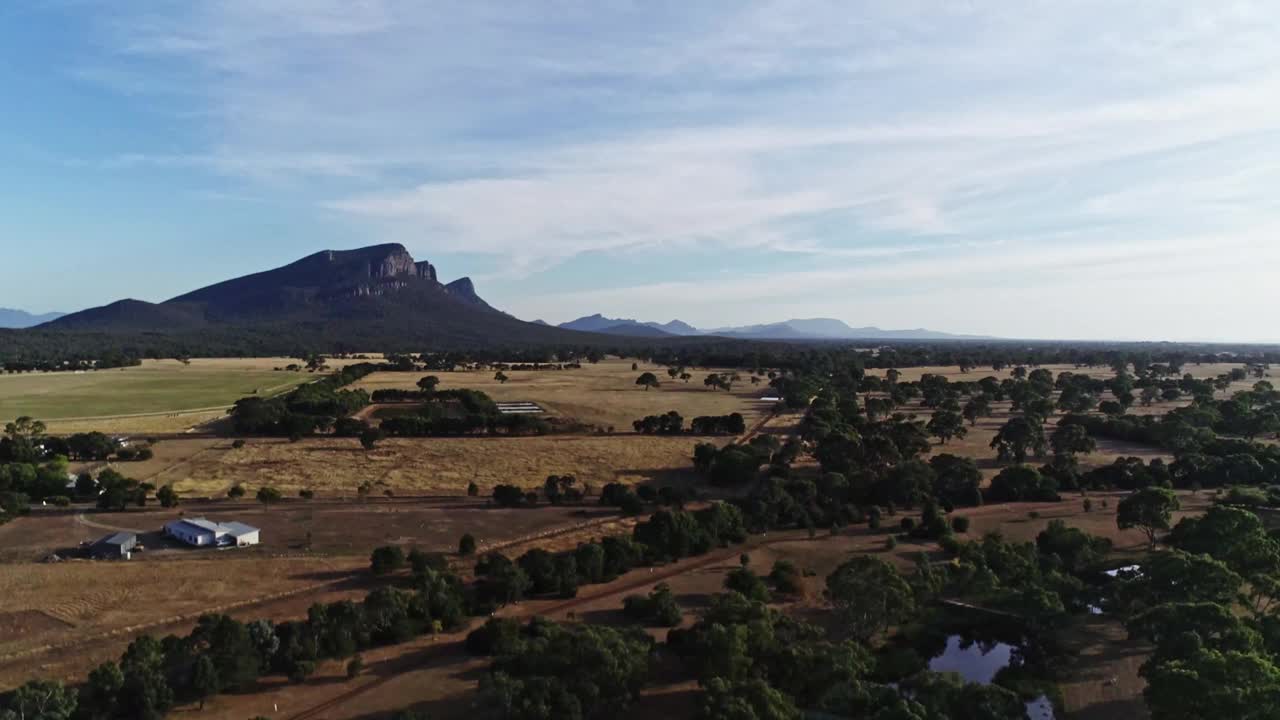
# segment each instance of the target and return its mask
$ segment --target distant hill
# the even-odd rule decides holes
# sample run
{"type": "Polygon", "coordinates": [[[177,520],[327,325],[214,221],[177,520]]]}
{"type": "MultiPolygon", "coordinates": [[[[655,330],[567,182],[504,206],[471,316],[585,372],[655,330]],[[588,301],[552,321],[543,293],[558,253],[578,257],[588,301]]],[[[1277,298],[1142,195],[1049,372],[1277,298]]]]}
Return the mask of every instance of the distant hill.
{"type": "Polygon", "coordinates": [[[817,340],[907,340],[992,339],[980,336],[958,335],[924,329],[896,330],[884,330],[874,327],[851,327],[838,319],[826,318],[793,319],[775,323],[710,329],[700,329],[676,319],[667,323],[645,322],[632,319],[609,318],[597,313],[560,324],[559,328],[608,334],[651,337],[674,336],[717,336],[743,339],[796,341],[817,340]]]}
{"type": "Polygon", "coordinates": [[[962,340],[995,339],[984,336],[954,334],[924,329],[884,330],[873,326],[851,327],[840,320],[829,318],[813,318],[809,319],[793,319],[771,324],[719,328],[702,331],[706,334],[744,339],[793,340],[962,340]]]}
{"type": "Polygon", "coordinates": [[[20,309],[0,308],[0,328],[23,328],[32,327],[61,317],[65,313],[53,312],[38,314],[33,314],[20,309]]]}
{"type": "Polygon", "coordinates": [[[424,349],[435,347],[495,346],[515,344],[572,344],[591,340],[581,334],[521,321],[491,307],[478,294],[468,277],[442,285],[431,263],[415,261],[402,245],[387,244],[346,251],[323,251],[278,268],[220,282],[159,303],[129,299],[63,316],[39,326],[40,331],[181,336],[202,342],[210,338],[246,339],[250,346],[332,347],[335,340],[354,349],[382,348],[390,344],[420,344],[424,349]]]}
{"type": "Polygon", "coordinates": [[[564,329],[620,335],[658,337],[674,335],[688,336],[704,334],[695,328],[679,320],[673,320],[667,323],[641,322],[633,319],[617,318],[608,318],[598,313],[593,315],[581,317],[575,320],[560,324],[558,327],[564,329]]]}

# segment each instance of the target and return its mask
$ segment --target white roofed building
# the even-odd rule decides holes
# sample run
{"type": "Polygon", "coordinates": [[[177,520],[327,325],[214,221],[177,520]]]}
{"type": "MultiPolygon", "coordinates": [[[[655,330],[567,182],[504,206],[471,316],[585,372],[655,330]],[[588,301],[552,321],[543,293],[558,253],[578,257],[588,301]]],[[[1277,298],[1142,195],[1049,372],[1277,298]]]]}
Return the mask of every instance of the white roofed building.
{"type": "Polygon", "coordinates": [[[255,545],[259,543],[259,529],[239,522],[218,523],[202,518],[183,518],[167,523],[164,527],[164,534],[170,537],[196,547],[214,546],[218,547],[255,545]]]}

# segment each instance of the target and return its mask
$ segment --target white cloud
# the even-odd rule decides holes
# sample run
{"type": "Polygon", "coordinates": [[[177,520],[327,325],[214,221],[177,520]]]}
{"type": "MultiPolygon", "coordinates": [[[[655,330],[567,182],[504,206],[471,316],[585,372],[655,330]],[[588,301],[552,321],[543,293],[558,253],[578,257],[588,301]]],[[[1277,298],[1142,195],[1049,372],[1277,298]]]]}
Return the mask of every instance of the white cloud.
{"type": "MultiPolygon", "coordinates": [[[[748,320],[746,302],[783,303],[796,294],[929,282],[958,292],[966,277],[1000,267],[1011,273],[1085,267],[1102,274],[1138,262],[1187,272],[1172,250],[1192,236],[1270,253],[1259,228],[1274,226],[1278,209],[1268,193],[1280,173],[1280,9],[1269,3],[1188,4],[869,2],[560,3],[548,5],[310,0],[263,3],[244,1],[181,3],[174,13],[138,13],[119,5],[108,27],[111,51],[81,75],[134,95],[153,85],[207,140],[176,152],[120,148],[102,162],[123,171],[193,168],[241,182],[271,184],[423,252],[477,253],[501,260],[507,277],[535,274],[588,253],[672,252],[695,246],[809,257],[823,269],[764,274],[743,264],[740,279],[688,284],[653,282],[618,288],[614,278],[582,278],[584,285],[614,288],[539,298],[539,313],[619,307],[697,291],[717,323],[748,320]]],[[[1246,268],[1201,263],[1205,286],[1225,291],[1246,268]]],[[[1212,253],[1198,244],[1179,252],[1200,259],[1212,253]]],[[[1197,322],[1214,326],[1209,310],[1197,322]]]]}

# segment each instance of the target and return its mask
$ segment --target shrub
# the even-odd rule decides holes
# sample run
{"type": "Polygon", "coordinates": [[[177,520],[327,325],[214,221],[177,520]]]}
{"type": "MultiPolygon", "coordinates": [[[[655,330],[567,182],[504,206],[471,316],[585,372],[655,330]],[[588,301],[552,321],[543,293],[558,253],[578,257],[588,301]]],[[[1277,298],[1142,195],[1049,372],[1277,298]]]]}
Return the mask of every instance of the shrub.
{"type": "Polygon", "coordinates": [[[769,576],[770,581],[774,584],[775,589],[780,593],[791,595],[800,595],[804,593],[804,588],[801,574],[792,562],[785,560],[780,560],[775,563],[769,576]]]}
{"type": "Polygon", "coordinates": [[[958,516],[953,518],[951,524],[953,531],[957,533],[967,533],[970,527],[970,518],[962,516],[958,516]]]}
{"type": "Polygon", "coordinates": [[[894,550],[897,546],[897,539],[891,535],[886,538],[885,545],[885,550],[890,551],[894,550]]]}
{"type": "Polygon", "coordinates": [[[479,494],[479,487],[474,481],[469,483],[467,490],[468,496],[473,497],[477,497],[479,494]]]}
{"type": "Polygon", "coordinates": [[[902,531],[910,533],[915,527],[915,521],[909,517],[905,517],[901,519],[899,524],[902,531]]]}
{"type": "Polygon", "coordinates": [[[459,539],[458,551],[459,555],[465,556],[469,556],[474,554],[476,550],[476,539],[469,533],[464,535],[459,539]]]}
{"type": "Polygon", "coordinates": [[[239,449],[244,447],[246,443],[244,439],[237,439],[233,441],[232,446],[235,449],[239,449]]]}
{"type": "Polygon", "coordinates": [[[59,495],[57,496],[53,496],[48,499],[51,504],[60,507],[65,507],[69,506],[71,502],[70,497],[59,495]]]}
{"type": "Polygon", "coordinates": [[[374,550],[371,554],[371,571],[376,575],[382,575],[396,571],[404,566],[406,559],[403,551],[397,546],[382,546],[374,550]]]}
{"type": "Polygon", "coordinates": [[[364,668],[364,663],[361,655],[357,654],[348,663],[346,669],[346,675],[348,679],[353,679],[361,673],[364,668]]]}

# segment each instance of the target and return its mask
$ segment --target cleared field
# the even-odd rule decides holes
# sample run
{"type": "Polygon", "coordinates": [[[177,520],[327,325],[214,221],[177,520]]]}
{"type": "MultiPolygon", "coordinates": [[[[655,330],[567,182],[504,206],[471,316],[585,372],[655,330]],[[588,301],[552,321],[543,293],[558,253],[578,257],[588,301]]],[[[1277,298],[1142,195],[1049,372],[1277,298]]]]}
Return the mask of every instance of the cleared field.
{"type": "Polygon", "coordinates": [[[27,415],[50,422],[51,430],[62,431],[75,425],[87,425],[105,431],[112,422],[131,426],[140,432],[151,430],[158,432],[175,429],[172,414],[185,413],[176,424],[188,427],[206,418],[223,414],[223,409],[241,397],[255,393],[271,395],[316,378],[316,374],[272,370],[298,360],[282,358],[253,359],[192,359],[189,365],[175,360],[145,360],[140,366],[99,371],[0,375],[0,419],[27,415]]]}
{"type": "Polygon", "coordinates": [[[240,449],[204,453],[151,477],[155,485],[172,483],[180,493],[217,497],[238,482],[251,491],[268,484],[291,495],[306,487],[321,495],[355,496],[357,487],[365,482],[373,483],[375,495],[388,489],[413,493],[465,494],[469,482],[476,482],[486,496],[497,483],[539,488],[549,474],[569,474],[598,488],[609,482],[674,484],[693,480],[692,449],[699,439],[684,437],[633,436],[547,436],[531,437],[388,439],[366,452],[354,438],[312,438],[293,443],[282,440],[251,440],[240,449]]]}
{"type": "Polygon", "coordinates": [[[693,377],[687,382],[669,379],[665,367],[643,364],[633,371],[629,360],[608,359],[596,364],[585,364],[581,369],[532,371],[504,371],[509,379],[505,384],[495,380],[493,371],[421,373],[388,372],[371,374],[354,386],[371,391],[382,389],[413,389],[420,378],[432,373],[440,379],[440,389],[468,388],[482,391],[497,401],[530,401],[538,403],[551,415],[570,418],[602,428],[629,431],[634,420],[675,409],[688,420],[700,415],[723,415],[735,412],[743,414],[748,423],[768,412],[772,404],[756,400],[767,390],[763,383],[754,387],[749,381],[749,373],[740,373],[743,378],[731,392],[709,389],[702,384],[707,374],[732,371],[721,369],[688,370],[693,377]],[[653,372],[659,379],[662,386],[649,390],[634,383],[642,372],[653,372]]]}
{"type": "Polygon", "coordinates": [[[326,558],[219,558],[155,562],[100,563],[77,561],[54,564],[0,564],[0,598],[4,599],[0,625],[9,631],[0,636],[0,689],[36,676],[73,680],[79,678],[97,662],[115,657],[135,635],[172,623],[192,623],[201,612],[233,610],[253,601],[270,599],[282,594],[315,588],[318,594],[336,579],[345,578],[368,562],[364,559],[338,560],[326,558]]]}

